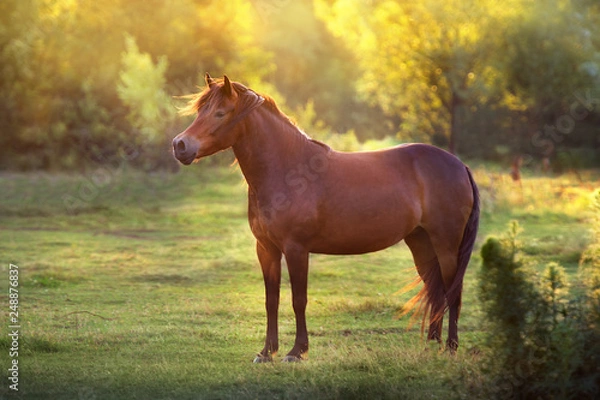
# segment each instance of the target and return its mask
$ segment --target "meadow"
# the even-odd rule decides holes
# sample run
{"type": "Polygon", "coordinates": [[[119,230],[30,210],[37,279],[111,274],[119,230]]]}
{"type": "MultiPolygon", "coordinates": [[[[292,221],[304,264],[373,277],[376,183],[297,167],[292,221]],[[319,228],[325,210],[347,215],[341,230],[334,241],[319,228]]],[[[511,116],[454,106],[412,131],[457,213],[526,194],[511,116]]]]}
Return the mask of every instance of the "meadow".
{"type": "MultiPolygon", "coordinates": [[[[91,169],[78,174],[0,173],[0,249],[2,302],[0,348],[0,365],[3,371],[0,398],[47,399],[327,399],[380,398],[440,399],[465,398],[468,391],[460,377],[484,367],[486,326],[477,298],[477,275],[481,262],[478,250],[488,235],[502,233],[510,220],[519,220],[525,253],[541,265],[553,260],[563,265],[570,276],[575,276],[581,254],[590,240],[591,192],[600,186],[600,171],[582,171],[552,177],[528,172],[521,183],[514,183],[502,168],[489,165],[473,165],[481,192],[483,209],[479,237],[465,280],[463,309],[459,326],[461,346],[456,357],[441,352],[422,341],[419,322],[411,325],[408,317],[397,318],[410,294],[398,295],[398,291],[416,277],[410,253],[403,243],[379,253],[341,257],[313,255],[311,259],[307,320],[311,342],[309,361],[295,364],[252,365],[255,354],[262,348],[265,332],[264,289],[252,237],[246,219],[246,187],[238,168],[212,167],[203,162],[175,173],[144,173],[123,167],[91,169]],[[15,393],[8,388],[9,348],[9,263],[19,266],[19,392],[15,393]]],[[[295,329],[288,280],[284,272],[280,313],[280,352],[277,361],[292,347],[295,329]]]]}

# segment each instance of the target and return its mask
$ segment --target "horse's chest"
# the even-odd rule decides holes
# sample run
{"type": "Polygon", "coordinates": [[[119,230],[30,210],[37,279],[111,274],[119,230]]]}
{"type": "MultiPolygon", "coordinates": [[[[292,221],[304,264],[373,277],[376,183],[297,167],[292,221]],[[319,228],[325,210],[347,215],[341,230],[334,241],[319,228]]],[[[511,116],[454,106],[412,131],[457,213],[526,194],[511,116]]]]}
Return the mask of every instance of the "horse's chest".
{"type": "Polygon", "coordinates": [[[249,214],[249,221],[252,232],[257,239],[266,238],[275,243],[284,241],[294,238],[299,240],[313,236],[318,231],[319,225],[318,213],[316,207],[307,199],[300,201],[276,193],[264,201],[259,201],[257,197],[250,201],[249,214]]]}

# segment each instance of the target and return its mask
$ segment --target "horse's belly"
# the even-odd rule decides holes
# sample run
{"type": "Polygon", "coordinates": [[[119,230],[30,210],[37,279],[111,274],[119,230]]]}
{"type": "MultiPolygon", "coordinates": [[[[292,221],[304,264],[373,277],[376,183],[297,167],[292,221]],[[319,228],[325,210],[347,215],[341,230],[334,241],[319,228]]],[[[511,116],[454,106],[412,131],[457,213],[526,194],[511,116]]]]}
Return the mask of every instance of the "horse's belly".
{"type": "Polygon", "coordinates": [[[336,242],[332,241],[325,243],[321,243],[315,244],[311,251],[313,253],[336,255],[344,255],[361,254],[379,251],[398,243],[403,238],[391,240],[387,237],[386,240],[374,241],[358,241],[354,242],[350,241],[343,242],[336,242]]]}
{"type": "Polygon", "coordinates": [[[315,253],[330,254],[360,254],[382,250],[399,242],[415,228],[417,223],[413,218],[402,219],[397,215],[388,215],[359,218],[348,218],[331,221],[326,224],[324,229],[311,241],[310,251],[315,253]]]}
{"type": "Polygon", "coordinates": [[[410,188],[403,188],[399,186],[396,179],[391,179],[387,182],[365,182],[359,187],[343,188],[329,195],[327,203],[322,203],[317,214],[317,230],[311,242],[311,251],[316,253],[335,254],[361,254],[381,250],[399,242],[419,224],[421,216],[421,209],[418,198],[410,188]]]}

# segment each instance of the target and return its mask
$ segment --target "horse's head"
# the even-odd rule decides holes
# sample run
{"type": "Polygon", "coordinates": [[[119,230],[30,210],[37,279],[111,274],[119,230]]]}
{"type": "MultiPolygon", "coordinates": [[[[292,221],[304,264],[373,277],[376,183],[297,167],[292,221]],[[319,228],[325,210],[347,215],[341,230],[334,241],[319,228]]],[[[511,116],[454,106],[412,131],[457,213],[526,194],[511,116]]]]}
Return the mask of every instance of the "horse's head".
{"type": "Polygon", "coordinates": [[[206,87],[203,91],[192,99],[186,111],[196,114],[196,118],[188,128],[174,138],[173,143],[174,156],[183,164],[188,165],[198,159],[228,148],[235,143],[239,133],[236,125],[264,101],[262,97],[238,83],[232,83],[225,75],[223,80],[215,80],[207,73],[205,77],[206,87]]]}

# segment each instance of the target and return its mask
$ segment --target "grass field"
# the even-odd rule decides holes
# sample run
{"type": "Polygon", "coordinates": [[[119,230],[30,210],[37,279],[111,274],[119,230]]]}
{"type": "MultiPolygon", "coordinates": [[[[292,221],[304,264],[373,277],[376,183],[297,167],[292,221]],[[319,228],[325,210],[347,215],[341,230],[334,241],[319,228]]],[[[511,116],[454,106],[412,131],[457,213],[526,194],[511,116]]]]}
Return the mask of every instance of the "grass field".
{"type": "MultiPolygon", "coordinates": [[[[252,365],[252,360],[264,343],[265,323],[263,283],[246,217],[246,188],[239,171],[234,168],[211,168],[201,163],[175,174],[162,173],[150,174],[106,168],[78,174],[0,174],[0,248],[2,304],[0,346],[0,365],[3,371],[0,398],[13,397],[7,370],[11,366],[8,293],[9,263],[19,266],[19,398],[31,399],[231,399],[249,398],[322,399],[382,398],[447,399],[465,397],[464,383],[456,379],[460,372],[478,370],[486,334],[476,296],[476,279],[481,260],[476,250],[466,276],[463,312],[460,323],[461,345],[456,358],[425,348],[418,323],[409,328],[408,318],[395,318],[408,297],[394,294],[416,276],[408,250],[402,243],[380,253],[349,257],[311,256],[307,319],[311,342],[309,360],[299,364],[252,365]]],[[[502,233],[511,219],[519,219],[526,253],[543,263],[557,260],[573,275],[589,237],[589,201],[592,190],[600,186],[600,173],[592,171],[552,178],[528,176],[519,187],[497,168],[475,167],[475,177],[481,187],[483,210],[477,250],[487,235],[502,233]]],[[[288,282],[284,276],[280,317],[280,358],[292,346],[295,329],[288,282]]]]}

